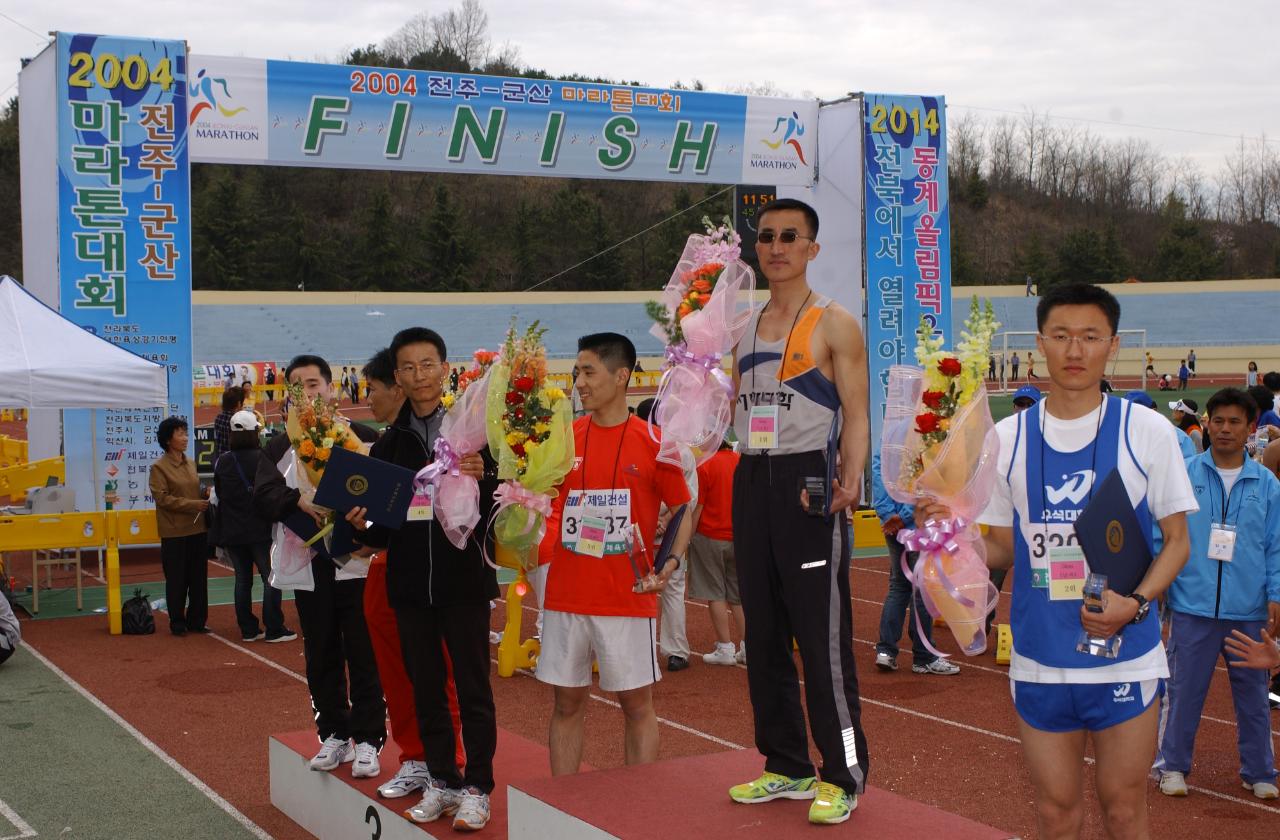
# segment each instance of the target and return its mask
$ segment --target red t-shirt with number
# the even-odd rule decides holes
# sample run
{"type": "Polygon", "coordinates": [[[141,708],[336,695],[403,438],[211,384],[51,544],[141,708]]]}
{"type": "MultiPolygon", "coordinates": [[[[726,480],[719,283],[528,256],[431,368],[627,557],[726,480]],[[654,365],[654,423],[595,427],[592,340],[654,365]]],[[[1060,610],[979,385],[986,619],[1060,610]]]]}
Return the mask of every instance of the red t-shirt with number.
{"type": "Polygon", "coordinates": [[[699,501],[703,508],[696,532],[709,538],[722,541],[731,541],[733,537],[732,516],[733,476],[739,461],[739,455],[730,449],[720,449],[708,460],[698,467],[699,501]]]}
{"type": "MultiPolygon", "coordinates": [[[[648,425],[634,416],[618,426],[604,427],[594,424],[589,415],[574,421],[576,463],[560,487],[539,556],[549,549],[552,559],[546,590],[546,609],[590,615],[657,617],[657,595],[633,593],[635,578],[631,562],[626,553],[608,554],[598,558],[576,552],[564,546],[561,537],[562,511],[570,491],[591,490],[626,489],[630,491],[630,520],[639,526],[645,545],[653,545],[660,504],[673,508],[690,502],[690,495],[680,468],[656,460],[660,445],[651,438],[648,425]]],[[[645,559],[652,562],[651,552],[645,559]]]]}

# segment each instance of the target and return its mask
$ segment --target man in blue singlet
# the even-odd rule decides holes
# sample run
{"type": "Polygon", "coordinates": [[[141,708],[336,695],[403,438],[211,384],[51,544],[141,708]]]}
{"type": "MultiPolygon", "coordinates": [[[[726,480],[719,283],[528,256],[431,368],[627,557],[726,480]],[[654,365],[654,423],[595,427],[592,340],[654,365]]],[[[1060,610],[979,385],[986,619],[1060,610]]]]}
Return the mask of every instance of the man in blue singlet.
{"type": "Polygon", "coordinates": [[[751,804],[782,798],[813,800],[808,820],[826,824],[847,820],[866,784],[867,755],[853,655],[846,510],[858,502],[869,437],[867,361],[860,327],[853,315],[807,286],[807,266],[819,254],[817,213],[804,202],[784,198],[767,204],[760,212],[756,252],[770,291],[770,301],[752,317],[750,327],[736,349],[734,373],[738,386],[734,429],[744,449],[734,475],[732,515],[734,548],[751,662],[747,673],[757,747],[765,758],[765,775],[729,790],[734,801],[751,804]],[[795,637],[803,664],[810,729],[823,761],[819,782],[810,755],[791,640],[795,637]],[[802,493],[807,478],[823,483],[831,475],[830,499],[812,500],[802,493]],[[827,441],[842,412],[838,465],[828,465],[827,441]]]}
{"type": "MultiPolygon", "coordinates": [[[[1038,347],[1046,362],[1053,389],[1041,403],[996,424],[1001,447],[993,501],[978,520],[990,527],[985,542],[990,567],[1014,567],[1011,618],[1014,647],[1009,675],[1023,749],[1035,790],[1039,838],[1079,837],[1084,817],[1083,773],[1087,742],[1092,739],[1096,764],[1096,788],[1109,838],[1147,838],[1147,775],[1156,751],[1158,699],[1169,672],[1157,615],[1150,602],[1161,598],[1188,559],[1187,513],[1198,509],[1173,431],[1159,414],[1132,402],[1101,394],[1098,386],[1118,347],[1119,303],[1107,290],[1088,284],[1066,284],[1051,288],[1037,304],[1038,347]],[[1119,472],[1149,543],[1152,521],[1159,521],[1164,544],[1132,596],[1106,591],[1102,613],[1089,612],[1062,582],[1070,577],[1083,584],[1073,523],[1089,502],[1093,488],[1114,471],[1119,472]],[[1077,652],[1076,645],[1082,626],[1093,636],[1124,635],[1115,660],[1077,652]]],[[[946,513],[935,505],[922,505],[915,516],[919,523],[946,513]]]]}

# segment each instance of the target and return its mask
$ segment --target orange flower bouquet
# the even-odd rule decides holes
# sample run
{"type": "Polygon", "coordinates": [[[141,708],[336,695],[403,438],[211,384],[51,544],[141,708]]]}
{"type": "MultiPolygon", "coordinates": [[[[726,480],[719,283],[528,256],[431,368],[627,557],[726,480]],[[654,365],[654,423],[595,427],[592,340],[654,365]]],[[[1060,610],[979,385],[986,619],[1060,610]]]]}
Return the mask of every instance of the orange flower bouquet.
{"type": "MultiPolygon", "coordinates": [[[[301,385],[287,385],[289,404],[286,420],[286,430],[300,468],[297,477],[300,491],[309,498],[319,483],[334,448],[367,453],[367,447],[354,435],[347,420],[337,410],[336,403],[320,398],[308,399],[301,385]]],[[[329,533],[333,527],[331,521],[308,544],[329,533]]]]}

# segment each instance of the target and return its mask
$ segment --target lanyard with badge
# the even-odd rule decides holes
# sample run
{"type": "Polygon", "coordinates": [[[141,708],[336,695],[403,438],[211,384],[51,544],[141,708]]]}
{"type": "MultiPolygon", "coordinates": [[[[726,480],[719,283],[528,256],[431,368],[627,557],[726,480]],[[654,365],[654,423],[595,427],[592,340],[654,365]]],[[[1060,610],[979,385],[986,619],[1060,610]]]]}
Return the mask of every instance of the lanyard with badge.
{"type": "Polygon", "coordinates": [[[598,558],[611,554],[625,553],[628,549],[631,521],[630,489],[617,486],[618,470],[629,420],[623,424],[612,473],[611,487],[601,490],[588,490],[586,480],[590,433],[594,423],[589,419],[583,445],[582,484],[581,489],[568,491],[562,513],[560,538],[563,546],[577,554],[598,558]]]}
{"type": "MultiPolygon", "coordinates": [[[[1088,576],[1088,565],[1071,523],[1051,524],[1042,520],[1040,532],[1033,534],[1029,552],[1033,588],[1047,589],[1050,601],[1082,600],[1084,584],[1088,576]]],[[[1045,479],[1045,455],[1048,414],[1042,402],[1039,407],[1040,433],[1040,489],[1042,496],[1042,517],[1047,520],[1049,503],[1045,479]]],[[[1106,406],[1106,398],[1103,397],[1098,409],[1098,419],[1091,445],[1090,462],[1090,486],[1085,505],[1091,499],[1096,477],[1097,440],[1106,406]]]]}
{"type": "MultiPolygon", "coordinates": [[[[780,407],[775,403],[770,405],[754,405],[749,409],[747,448],[754,450],[771,450],[779,447],[780,407]]],[[[788,356],[790,343],[796,326],[812,295],[812,289],[798,310],[788,333],[779,365],[779,381],[788,356]]],[[[758,344],[759,323],[772,300],[765,304],[756,322],[753,337],[752,355],[755,356],[758,344]]],[[[752,368],[750,392],[755,396],[756,374],[757,365],[752,368]]]]}
{"type": "Polygon", "coordinates": [[[1226,489],[1224,484],[1224,496],[1221,508],[1222,514],[1219,521],[1211,523],[1208,551],[1208,558],[1222,562],[1232,562],[1236,536],[1236,526],[1227,523],[1229,510],[1230,494],[1226,489]]]}

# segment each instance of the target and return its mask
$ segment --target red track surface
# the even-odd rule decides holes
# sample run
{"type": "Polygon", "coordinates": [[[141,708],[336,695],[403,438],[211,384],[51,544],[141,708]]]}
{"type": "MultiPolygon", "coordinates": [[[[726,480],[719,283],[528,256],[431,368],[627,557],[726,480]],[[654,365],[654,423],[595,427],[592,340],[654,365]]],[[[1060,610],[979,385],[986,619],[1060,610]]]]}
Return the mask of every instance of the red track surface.
{"type": "MultiPolygon", "coordinates": [[[[306,836],[269,804],[266,740],[270,734],[305,729],[311,720],[300,643],[240,645],[231,606],[213,607],[210,624],[219,638],[195,636],[108,637],[102,616],[24,623],[27,640],[270,833],[283,839],[306,836]]],[[[870,745],[870,779],[875,786],[1026,837],[1035,834],[1030,787],[1021,757],[1005,671],[988,655],[960,662],[964,672],[953,678],[910,674],[908,652],[901,654],[902,670],[885,675],[871,667],[872,647],[887,583],[886,560],[858,560],[853,571],[855,646],[864,701],[863,718],[870,745]]],[[[1206,706],[1191,783],[1218,795],[1195,791],[1185,800],[1162,798],[1151,786],[1152,836],[1219,836],[1229,832],[1232,840],[1273,840],[1280,831],[1280,807],[1257,802],[1239,787],[1233,718],[1225,673],[1217,673],[1206,706]]],[[[661,758],[695,755],[752,744],[752,723],[743,669],[706,666],[697,660],[689,670],[665,677],[655,691],[659,716],[676,725],[662,725],[661,758]]],[[[545,745],[551,691],[524,674],[508,679],[493,678],[501,727],[545,745]]],[[[590,706],[584,761],[600,769],[622,765],[621,712],[602,702],[590,706]]],[[[688,602],[689,634],[694,651],[710,651],[713,640],[705,606],[688,602]]],[[[1097,800],[1089,793],[1085,836],[1102,837],[1097,800]]],[[[525,610],[525,633],[532,632],[533,610],[525,610]]],[[[389,747],[382,760],[392,764],[398,757],[389,747]]],[[[287,620],[296,627],[293,607],[286,602],[287,620]]],[[[503,618],[499,609],[492,623],[497,630],[503,618]]],[[[955,647],[940,630],[942,647],[955,647]]]]}

